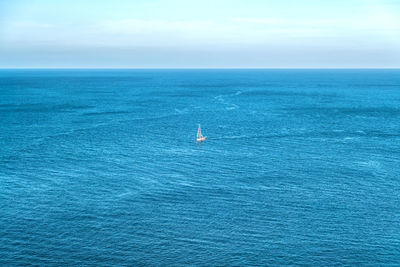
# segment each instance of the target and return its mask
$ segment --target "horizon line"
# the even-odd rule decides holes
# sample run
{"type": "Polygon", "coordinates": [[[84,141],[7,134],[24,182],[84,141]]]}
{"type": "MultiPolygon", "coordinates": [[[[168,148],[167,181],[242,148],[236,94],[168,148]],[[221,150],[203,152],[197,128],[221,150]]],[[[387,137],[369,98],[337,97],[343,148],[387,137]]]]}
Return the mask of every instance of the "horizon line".
{"type": "Polygon", "coordinates": [[[0,70],[400,70],[400,67],[0,67],[0,70]]]}

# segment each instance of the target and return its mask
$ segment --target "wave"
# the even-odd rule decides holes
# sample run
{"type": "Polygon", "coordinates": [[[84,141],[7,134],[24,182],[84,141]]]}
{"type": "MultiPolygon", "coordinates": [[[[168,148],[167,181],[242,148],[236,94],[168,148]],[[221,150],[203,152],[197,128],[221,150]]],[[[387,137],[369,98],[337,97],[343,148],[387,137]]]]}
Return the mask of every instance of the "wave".
{"type": "Polygon", "coordinates": [[[227,110],[234,110],[239,108],[239,106],[231,102],[226,100],[223,95],[217,95],[219,96],[215,96],[214,99],[215,100],[224,106],[225,106],[226,111],[227,110]]]}
{"type": "Polygon", "coordinates": [[[176,108],[174,109],[176,113],[180,114],[184,114],[188,113],[188,108],[185,108],[181,110],[181,109],[176,108]]]}
{"type": "Polygon", "coordinates": [[[226,107],[226,110],[233,110],[238,109],[239,106],[235,105],[231,105],[233,106],[226,107]]]}

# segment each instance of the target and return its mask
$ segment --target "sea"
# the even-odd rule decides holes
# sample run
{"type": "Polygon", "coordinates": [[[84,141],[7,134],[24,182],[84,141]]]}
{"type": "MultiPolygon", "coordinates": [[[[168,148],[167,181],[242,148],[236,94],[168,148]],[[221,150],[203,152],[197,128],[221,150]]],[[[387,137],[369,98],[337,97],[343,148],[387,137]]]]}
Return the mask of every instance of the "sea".
{"type": "Polygon", "coordinates": [[[2,69],[0,73],[0,266],[286,266],[294,265],[317,266],[400,266],[400,70],[392,69],[324,69],[74,69],[2,69]],[[195,141],[199,123],[207,140],[199,144],[195,141]]]}

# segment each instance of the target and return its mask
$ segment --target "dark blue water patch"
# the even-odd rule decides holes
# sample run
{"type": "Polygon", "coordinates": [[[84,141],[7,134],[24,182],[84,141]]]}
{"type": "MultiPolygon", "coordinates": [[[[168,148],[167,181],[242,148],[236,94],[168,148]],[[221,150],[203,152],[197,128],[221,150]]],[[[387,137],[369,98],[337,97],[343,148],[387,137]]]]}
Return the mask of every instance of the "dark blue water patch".
{"type": "Polygon", "coordinates": [[[40,112],[46,113],[47,112],[69,112],[77,110],[83,110],[92,108],[92,106],[86,105],[61,104],[39,103],[35,103],[37,104],[4,104],[0,106],[0,112],[8,113],[23,112],[27,112],[31,113],[40,112]]]}
{"type": "Polygon", "coordinates": [[[400,265],[400,224],[400,169],[399,70],[0,70],[0,264],[5,265],[225,265],[251,266],[271,265],[400,265]],[[195,137],[199,122],[208,140],[200,144],[196,144],[195,137]]]}
{"type": "Polygon", "coordinates": [[[320,97],[324,96],[329,97],[337,97],[338,95],[334,93],[326,93],[315,91],[301,91],[295,90],[291,91],[285,90],[250,90],[248,91],[239,91],[235,94],[237,95],[242,96],[252,96],[256,97],[269,96],[275,96],[282,97],[286,96],[291,97],[320,97]]]}
{"type": "Polygon", "coordinates": [[[335,107],[313,106],[315,107],[287,108],[288,111],[313,114],[317,115],[317,114],[329,116],[357,116],[378,117],[382,118],[389,117],[398,117],[400,114],[400,109],[396,107],[380,106],[382,107],[335,107]]]}
{"type": "Polygon", "coordinates": [[[98,112],[90,112],[84,113],[81,115],[88,116],[104,116],[111,115],[124,114],[128,114],[131,112],[127,111],[100,111],[98,112]]]}

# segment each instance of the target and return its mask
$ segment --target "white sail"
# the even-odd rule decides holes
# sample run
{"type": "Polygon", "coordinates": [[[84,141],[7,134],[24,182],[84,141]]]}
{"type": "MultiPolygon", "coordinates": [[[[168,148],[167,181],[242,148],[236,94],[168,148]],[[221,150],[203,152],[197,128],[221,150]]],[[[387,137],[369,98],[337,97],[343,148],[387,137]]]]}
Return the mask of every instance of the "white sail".
{"type": "Polygon", "coordinates": [[[197,139],[198,139],[202,137],[200,123],[198,128],[197,135],[197,139]]]}
{"type": "Polygon", "coordinates": [[[201,130],[201,128],[200,123],[199,125],[196,138],[197,142],[201,142],[206,140],[206,137],[202,135],[201,130]]]}

